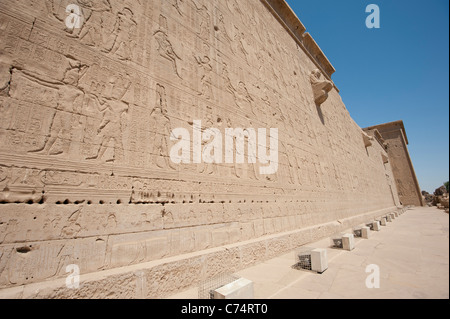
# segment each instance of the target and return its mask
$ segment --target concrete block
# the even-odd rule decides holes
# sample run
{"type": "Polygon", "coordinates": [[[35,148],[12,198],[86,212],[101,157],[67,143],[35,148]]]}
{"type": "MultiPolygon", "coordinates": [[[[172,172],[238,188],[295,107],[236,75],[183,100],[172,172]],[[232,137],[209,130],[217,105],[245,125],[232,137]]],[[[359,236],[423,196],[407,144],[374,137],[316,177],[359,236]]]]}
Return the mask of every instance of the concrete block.
{"type": "Polygon", "coordinates": [[[381,225],[380,221],[377,221],[373,223],[373,231],[380,231],[381,229],[381,225]]]}
{"type": "Polygon", "coordinates": [[[232,299],[230,300],[249,299],[254,299],[254,285],[252,281],[242,278],[233,282],[218,289],[214,293],[214,299],[223,300],[227,300],[232,299]]]}
{"type": "Polygon", "coordinates": [[[327,250],[325,249],[315,249],[311,251],[311,270],[319,273],[322,273],[328,269],[328,261],[327,250]]]}
{"type": "Polygon", "coordinates": [[[391,214],[391,219],[394,220],[395,220],[396,216],[395,217],[395,213],[391,213],[390,216],[391,214]]]}
{"type": "Polygon", "coordinates": [[[391,215],[388,215],[386,218],[387,222],[392,222],[392,218],[391,215]]]}
{"type": "Polygon", "coordinates": [[[399,213],[397,212],[394,213],[396,218],[400,217],[399,216],[399,213]]]}
{"type": "Polygon", "coordinates": [[[387,218],[385,217],[384,216],[381,220],[381,226],[387,226],[387,218]]]}
{"type": "Polygon", "coordinates": [[[365,239],[369,239],[370,237],[370,233],[371,231],[369,227],[363,227],[361,231],[362,234],[362,238],[365,239]]]}
{"type": "Polygon", "coordinates": [[[345,234],[342,238],[343,249],[348,251],[352,251],[355,247],[355,243],[354,236],[353,234],[345,234]]]}

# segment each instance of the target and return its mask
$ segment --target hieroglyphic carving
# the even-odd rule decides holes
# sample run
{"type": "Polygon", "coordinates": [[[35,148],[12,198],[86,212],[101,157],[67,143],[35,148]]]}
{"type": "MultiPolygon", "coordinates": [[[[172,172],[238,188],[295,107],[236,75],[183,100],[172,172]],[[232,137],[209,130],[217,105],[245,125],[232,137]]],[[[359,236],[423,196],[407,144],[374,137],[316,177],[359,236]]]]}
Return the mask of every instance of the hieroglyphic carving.
{"type": "Polygon", "coordinates": [[[233,51],[238,53],[241,58],[243,58],[250,67],[249,58],[249,53],[247,49],[246,48],[247,45],[245,41],[245,36],[244,32],[240,31],[239,27],[235,26],[234,27],[235,29],[233,42],[235,46],[233,51]]]}
{"type": "Polygon", "coordinates": [[[209,13],[208,12],[208,8],[204,5],[200,5],[200,6],[195,2],[197,1],[192,0],[192,2],[197,11],[198,16],[200,17],[200,21],[197,33],[200,38],[206,41],[209,40],[210,34],[212,29],[211,26],[211,17],[209,13]]]}
{"type": "MultiPolygon", "coordinates": [[[[286,231],[332,221],[337,216],[348,216],[358,209],[359,213],[392,207],[392,200],[384,201],[383,196],[389,193],[381,164],[368,157],[361,144],[360,131],[350,118],[336,91],[327,92],[329,109],[323,111],[324,125],[318,118],[309,70],[315,67],[313,62],[261,2],[232,0],[209,2],[205,0],[136,1],[128,0],[39,0],[26,13],[0,6],[0,144],[0,201],[3,205],[0,220],[0,288],[25,284],[65,275],[65,265],[75,262],[87,273],[130,265],[286,231]],[[177,127],[186,127],[195,120],[202,120],[203,133],[209,129],[243,128],[245,146],[249,145],[250,128],[279,128],[279,169],[276,175],[262,177],[257,163],[207,163],[175,165],[169,159],[170,131],[177,127]],[[65,28],[66,6],[71,3],[80,6],[84,20],[80,30],[65,28]],[[30,213],[15,212],[11,202],[29,202],[30,213]],[[32,237],[40,243],[27,248],[22,242],[32,237]],[[331,201],[336,214],[320,214],[329,210],[331,201]]],[[[245,149],[234,149],[234,157],[249,155],[245,149]]],[[[29,1],[16,0],[19,9],[25,8],[29,1]]],[[[204,149],[210,141],[202,141],[204,149]]]]}
{"type": "Polygon", "coordinates": [[[131,86],[131,77],[128,73],[122,74],[110,70],[102,69],[97,65],[93,65],[80,82],[80,87],[90,93],[85,98],[82,112],[88,116],[83,137],[84,145],[84,149],[81,153],[86,154],[86,159],[91,160],[103,160],[107,162],[124,162],[124,144],[123,140],[125,131],[127,126],[128,117],[129,103],[125,102],[125,97],[129,91],[131,86]],[[112,148],[112,154],[103,158],[108,148],[112,148]]]}
{"type": "MultiPolygon", "coordinates": [[[[207,105],[206,104],[205,110],[206,108],[205,114],[206,112],[206,119],[202,124],[202,134],[204,134],[207,130],[215,128],[216,122],[213,118],[213,111],[211,106],[207,105]]],[[[218,170],[217,164],[213,163],[206,163],[204,162],[199,165],[199,171],[201,174],[212,175],[216,175],[218,170]]],[[[202,140],[202,149],[204,149],[205,145],[206,145],[211,141],[202,140]]]]}
{"type": "Polygon", "coordinates": [[[124,156],[123,133],[125,130],[126,116],[128,109],[128,105],[124,102],[113,100],[109,101],[105,99],[99,110],[103,115],[103,119],[97,130],[99,146],[94,156],[86,158],[91,160],[98,159],[102,159],[109,146],[110,142],[114,142],[114,156],[106,161],[124,161],[124,156]]]}
{"type": "Polygon", "coordinates": [[[132,11],[128,8],[124,8],[122,12],[118,13],[115,29],[116,36],[112,48],[110,52],[118,56],[122,60],[132,60],[132,56],[135,50],[137,43],[136,37],[137,27],[137,23],[134,19],[134,15],[132,11]]]}
{"type": "Polygon", "coordinates": [[[167,21],[166,17],[160,15],[160,29],[155,32],[154,36],[158,44],[158,48],[157,50],[160,56],[170,61],[177,76],[181,78],[180,71],[179,73],[177,62],[178,60],[182,60],[179,55],[175,52],[174,48],[168,36],[168,32],[167,21]]]}
{"type": "Polygon", "coordinates": [[[84,102],[84,94],[78,87],[79,81],[86,72],[88,67],[83,65],[78,61],[70,60],[70,68],[67,70],[63,80],[64,85],[60,86],[58,90],[58,104],[52,120],[50,131],[50,136],[47,137],[43,147],[28,151],[33,153],[51,155],[67,154],[69,151],[70,144],[73,139],[73,132],[75,128],[76,122],[81,123],[81,108],[84,102]]]}
{"type": "Polygon", "coordinates": [[[213,98],[212,79],[212,73],[213,69],[212,67],[210,58],[206,55],[202,56],[196,56],[195,58],[199,67],[200,71],[201,70],[200,74],[201,82],[201,90],[199,91],[199,95],[201,95],[205,98],[209,100],[213,98]]]}
{"type": "Polygon", "coordinates": [[[247,24],[247,20],[244,12],[241,8],[238,0],[227,0],[225,1],[228,8],[232,15],[234,15],[240,19],[243,24],[247,24]]]}
{"type": "Polygon", "coordinates": [[[234,55],[233,40],[233,35],[230,35],[229,26],[226,24],[224,15],[220,12],[218,12],[218,21],[217,32],[219,32],[222,38],[231,50],[234,55]]]}
{"type": "Polygon", "coordinates": [[[180,16],[184,16],[184,12],[183,8],[185,4],[185,0],[170,0],[172,1],[172,5],[178,13],[180,16]]]}

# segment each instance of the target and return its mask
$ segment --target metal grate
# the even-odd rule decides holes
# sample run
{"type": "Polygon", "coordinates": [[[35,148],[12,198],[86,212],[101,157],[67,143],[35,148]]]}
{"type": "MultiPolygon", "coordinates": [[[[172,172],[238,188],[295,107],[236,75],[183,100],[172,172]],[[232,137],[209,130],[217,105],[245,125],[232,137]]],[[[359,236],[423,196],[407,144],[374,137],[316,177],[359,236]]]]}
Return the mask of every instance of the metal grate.
{"type": "Polygon", "coordinates": [[[360,228],[357,228],[353,229],[354,236],[357,238],[361,238],[362,236],[362,229],[360,228]]]}
{"type": "Polygon", "coordinates": [[[331,237],[331,245],[334,249],[335,248],[343,249],[343,242],[342,240],[343,234],[336,234],[335,236],[331,237]]]}
{"type": "Polygon", "coordinates": [[[293,269],[298,270],[305,270],[312,271],[312,250],[315,248],[307,247],[301,247],[297,249],[296,248],[294,257],[295,259],[295,263],[292,267],[293,269]]]}
{"type": "Polygon", "coordinates": [[[241,278],[235,275],[226,274],[222,274],[215,277],[206,280],[201,283],[199,287],[198,295],[198,299],[214,299],[214,292],[218,289],[231,283],[241,278]]]}
{"type": "Polygon", "coordinates": [[[311,252],[309,251],[302,251],[297,254],[297,258],[295,268],[298,269],[308,270],[312,270],[312,266],[311,261],[312,257],[311,256],[311,252]]]}

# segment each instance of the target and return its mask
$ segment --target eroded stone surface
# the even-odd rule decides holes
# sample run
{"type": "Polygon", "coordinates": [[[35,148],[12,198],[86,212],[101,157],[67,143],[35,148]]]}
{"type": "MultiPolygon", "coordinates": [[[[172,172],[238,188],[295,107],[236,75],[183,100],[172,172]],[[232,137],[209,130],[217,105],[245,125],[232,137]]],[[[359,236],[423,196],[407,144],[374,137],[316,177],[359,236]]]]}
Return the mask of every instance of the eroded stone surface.
{"type": "Polygon", "coordinates": [[[283,1],[208,1],[204,0],[146,1],[111,0],[93,1],[37,1],[17,0],[13,5],[6,1],[0,3],[0,221],[0,288],[11,288],[65,278],[67,265],[78,264],[83,275],[109,271],[264,238],[258,245],[245,246],[171,264],[169,268],[153,267],[136,272],[116,274],[86,283],[78,292],[61,288],[32,296],[65,297],[159,297],[196,283],[198,279],[236,270],[331,234],[341,229],[368,221],[374,212],[391,210],[400,204],[391,166],[382,159],[388,154],[382,144],[366,145],[361,130],[351,118],[330,78],[335,70],[309,34],[289,33],[272,13],[279,12],[284,20],[293,15],[283,1]],[[194,135],[192,123],[200,119],[204,130],[215,128],[224,134],[226,128],[278,128],[278,172],[262,176],[259,163],[231,164],[175,164],[169,157],[172,146],[171,131],[183,127],[194,135]],[[77,5],[83,18],[80,28],[68,28],[66,6],[77,5]],[[310,74],[318,69],[325,86],[319,109],[310,74]],[[173,275],[178,281],[166,280],[173,275]]]}

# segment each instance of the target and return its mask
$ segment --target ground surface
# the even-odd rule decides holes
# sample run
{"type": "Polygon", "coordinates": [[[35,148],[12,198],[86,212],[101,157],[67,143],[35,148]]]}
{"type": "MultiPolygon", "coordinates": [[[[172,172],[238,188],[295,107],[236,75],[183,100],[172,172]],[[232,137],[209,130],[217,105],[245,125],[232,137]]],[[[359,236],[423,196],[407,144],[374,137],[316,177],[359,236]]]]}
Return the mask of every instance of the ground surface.
{"type": "MultiPolygon", "coordinates": [[[[321,275],[306,271],[292,269],[295,262],[294,251],[239,272],[238,275],[254,282],[255,298],[260,299],[333,299],[356,298],[362,299],[391,298],[400,299],[449,298],[449,215],[437,208],[412,208],[377,232],[371,232],[371,239],[356,239],[356,248],[350,252],[330,248],[331,242],[327,239],[308,245],[313,248],[327,248],[328,252],[329,269],[321,275]],[[370,274],[365,272],[367,265],[377,265],[380,270],[380,289],[368,289],[365,281],[370,274]]],[[[173,299],[194,299],[198,297],[198,289],[194,288],[171,297],[173,299]]]]}

